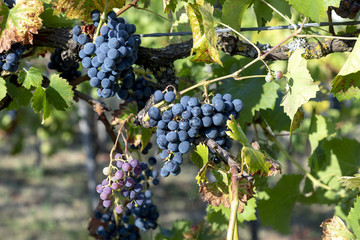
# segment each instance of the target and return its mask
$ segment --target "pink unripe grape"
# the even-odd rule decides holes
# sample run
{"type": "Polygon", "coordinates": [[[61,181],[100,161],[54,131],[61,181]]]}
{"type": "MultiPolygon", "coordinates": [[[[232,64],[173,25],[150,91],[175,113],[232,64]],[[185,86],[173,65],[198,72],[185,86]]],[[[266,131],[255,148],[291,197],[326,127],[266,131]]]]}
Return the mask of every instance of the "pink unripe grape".
{"type": "Polygon", "coordinates": [[[122,166],[122,169],[126,172],[130,171],[132,167],[131,166],[129,163],[125,162],[122,166]]]}
{"type": "Polygon", "coordinates": [[[130,161],[130,165],[134,168],[138,166],[139,165],[139,161],[136,159],[132,159],[132,161],[130,161]]]}
{"type": "Polygon", "coordinates": [[[111,204],[111,200],[104,200],[103,202],[103,206],[106,208],[110,207],[111,204]]]}
{"type": "Polygon", "coordinates": [[[120,153],[116,153],[114,157],[116,159],[121,159],[121,154],[120,153]]]}
{"type": "Polygon", "coordinates": [[[275,75],[276,79],[280,79],[284,76],[283,75],[282,71],[276,71],[275,75]]]}
{"type": "Polygon", "coordinates": [[[100,184],[96,186],[96,190],[99,194],[102,193],[103,189],[102,185],[100,184]]]}
{"type": "Polygon", "coordinates": [[[265,77],[265,81],[269,83],[273,81],[273,76],[270,74],[269,74],[265,77]]]}
{"type": "Polygon", "coordinates": [[[122,168],[122,166],[124,162],[122,161],[118,161],[120,160],[116,161],[116,165],[118,168],[122,168]]]}
{"type": "Polygon", "coordinates": [[[115,178],[119,180],[119,179],[123,179],[124,175],[124,172],[120,170],[118,170],[115,174],[115,178]]]}
{"type": "Polygon", "coordinates": [[[109,181],[105,179],[102,181],[102,186],[108,185],[109,183],[109,181]]]}
{"type": "Polygon", "coordinates": [[[100,199],[104,200],[108,199],[109,195],[104,193],[103,191],[100,195],[100,199]]]}
{"type": "Polygon", "coordinates": [[[112,183],[111,187],[113,190],[117,190],[121,187],[120,186],[118,183],[114,182],[115,183],[112,183]]]}
{"type": "Polygon", "coordinates": [[[107,188],[106,186],[103,190],[103,194],[104,193],[108,195],[110,195],[112,193],[112,189],[111,188],[107,186],[107,188]]]}
{"type": "Polygon", "coordinates": [[[127,178],[125,182],[125,186],[129,188],[130,187],[134,185],[135,183],[134,179],[130,177],[128,178],[127,178]]]}
{"type": "Polygon", "coordinates": [[[115,207],[115,211],[119,214],[120,214],[124,211],[123,210],[122,206],[119,205],[115,207]]]}

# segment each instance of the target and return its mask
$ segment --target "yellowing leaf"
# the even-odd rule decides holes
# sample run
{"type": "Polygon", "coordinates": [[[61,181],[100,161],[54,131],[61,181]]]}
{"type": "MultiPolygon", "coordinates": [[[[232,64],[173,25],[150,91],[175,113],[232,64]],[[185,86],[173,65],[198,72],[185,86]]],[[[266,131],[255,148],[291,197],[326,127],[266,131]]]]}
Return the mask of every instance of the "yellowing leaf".
{"type": "Polygon", "coordinates": [[[356,239],[354,235],[347,229],[344,223],[339,217],[335,216],[332,218],[330,218],[326,220],[320,225],[323,229],[323,233],[322,238],[324,240],[335,240],[333,239],[340,240],[354,240],[356,239]]]}
{"type": "Polygon", "coordinates": [[[18,42],[24,45],[33,43],[33,34],[37,34],[39,29],[42,25],[41,18],[38,16],[44,11],[42,2],[39,0],[18,0],[16,4],[11,10],[5,5],[3,1],[0,1],[0,52],[9,50],[11,47],[11,45],[18,42]]]}
{"type": "Polygon", "coordinates": [[[318,84],[314,83],[309,72],[307,68],[307,63],[305,59],[301,55],[301,51],[297,49],[291,56],[289,60],[288,67],[288,74],[287,72],[288,82],[286,88],[287,92],[284,96],[281,106],[284,106],[284,111],[290,118],[292,121],[299,107],[300,107],[307,102],[312,98],[316,96],[316,93],[319,89],[318,84]]]}
{"type": "Polygon", "coordinates": [[[355,45],[353,50],[345,63],[338,74],[332,82],[332,87],[331,92],[335,94],[336,98],[340,101],[344,100],[348,100],[354,97],[358,99],[360,98],[360,68],[359,64],[360,60],[360,36],[355,45]]]}
{"type": "Polygon", "coordinates": [[[266,161],[266,157],[265,156],[261,151],[257,150],[255,150],[251,147],[246,147],[244,146],[241,152],[242,157],[244,160],[249,169],[249,173],[251,174],[255,174],[256,172],[260,172],[260,175],[264,175],[266,176],[272,166],[269,162],[266,161]]]}
{"type": "MultiPolygon", "coordinates": [[[[64,13],[68,19],[80,19],[86,21],[90,21],[90,15],[91,11],[96,9],[103,13],[104,10],[106,1],[102,0],[58,0],[58,2],[53,3],[55,7],[54,12],[54,14],[64,13]]],[[[108,6],[107,11],[109,11],[113,8],[120,8],[125,5],[125,0],[110,0],[108,6]]]]}
{"type": "Polygon", "coordinates": [[[359,188],[360,191],[360,175],[360,174],[355,174],[354,177],[345,176],[340,178],[339,181],[348,189],[350,189],[359,188]]]}
{"type": "Polygon", "coordinates": [[[216,47],[216,37],[214,29],[214,23],[212,18],[213,8],[207,3],[202,6],[195,4],[188,4],[187,9],[187,13],[190,23],[193,35],[193,48],[191,54],[191,56],[195,50],[196,56],[192,56],[191,60],[195,62],[200,62],[211,63],[215,62],[222,66],[219,53],[216,47]]]}

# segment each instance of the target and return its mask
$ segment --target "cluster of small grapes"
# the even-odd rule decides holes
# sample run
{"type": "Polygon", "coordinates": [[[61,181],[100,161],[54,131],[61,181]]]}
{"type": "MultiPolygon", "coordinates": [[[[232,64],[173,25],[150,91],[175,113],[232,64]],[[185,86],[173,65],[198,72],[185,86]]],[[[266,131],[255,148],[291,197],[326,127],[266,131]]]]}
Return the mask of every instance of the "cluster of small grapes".
{"type": "Polygon", "coordinates": [[[145,105],[148,100],[153,93],[155,89],[151,81],[150,81],[146,79],[151,79],[151,76],[145,76],[147,77],[141,76],[141,75],[137,77],[136,81],[132,81],[135,79],[133,77],[132,80],[129,74],[127,77],[128,78],[124,78],[122,86],[117,95],[120,100],[125,100],[129,101],[136,100],[138,108],[138,109],[142,109],[145,105]]]}
{"type": "Polygon", "coordinates": [[[156,222],[159,216],[159,213],[156,205],[154,205],[151,198],[152,194],[151,190],[147,190],[145,193],[145,203],[141,206],[136,207],[132,209],[132,213],[135,218],[135,222],[134,223],[136,227],[143,231],[146,231],[150,229],[154,229],[158,226],[157,222],[156,222]]]}
{"type": "Polygon", "coordinates": [[[15,3],[16,5],[16,0],[4,0],[5,5],[10,9],[14,6],[15,3]]]}
{"type": "MultiPolygon", "coordinates": [[[[114,159],[112,159],[110,166],[103,169],[103,173],[106,177],[102,182],[102,184],[97,185],[96,190],[100,195],[100,197],[103,201],[103,206],[107,208],[113,203],[117,196],[115,195],[120,195],[125,200],[129,202],[125,205],[129,209],[135,206],[142,205],[145,198],[144,193],[144,186],[148,188],[148,182],[150,177],[154,178],[152,184],[157,185],[159,181],[149,168],[148,165],[124,154],[116,154],[114,159]]],[[[120,215],[123,211],[123,205],[115,202],[116,206],[114,209],[120,215]]]]}
{"type": "Polygon", "coordinates": [[[20,59],[24,51],[25,51],[25,47],[20,44],[16,44],[12,46],[11,50],[8,51],[0,54],[0,68],[2,68],[2,70],[10,72],[14,72],[17,71],[19,66],[18,65],[20,59]]]}
{"type": "Polygon", "coordinates": [[[112,210],[104,213],[100,211],[95,211],[95,218],[101,220],[102,224],[103,223],[107,225],[99,225],[96,230],[96,234],[100,236],[105,240],[115,239],[124,240],[136,240],[141,239],[140,235],[138,230],[134,224],[129,223],[129,216],[132,212],[130,210],[126,211],[126,215],[121,218],[122,221],[118,221],[118,223],[116,223],[115,217],[112,210]]]}
{"type": "MultiPolygon", "coordinates": [[[[117,17],[115,12],[110,11],[107,16],[107,25],[101,26],[100,30],[100,34],[95,40],[93,44],[88,35],[81,33],[81,29],[78,25],[72,29],[74,42],[75,41],[84,46],[79,52],[79,56],[82,60],[83,67],[88,68],[88,74],[91,86],[98,88],[98,94],[105,98],[113,96],[120,91],[120,87],[117,81],[120,78],[126,79],[129,74],[131,75],[132,71],[131,67],[137,59],[137,49],[141,42],[140,37],[134,35],[136,29],[135,25],[126,23],[124,19],[120,17],[117,17]]],[[[91,12],[91,17],[94,23],[94,26],[98,26],[100,19],[100,13],[97,9],[91,12]]]]}
{"type": "Polygon", "coordinates": [[[333,8],[338,15],[343,18],[347,18],[354,19],[357,15],[360,9],[360,2],[355,0],[342,0],[340,3],[340,4],[339,8],[333,8]]]}
{"type": "MultiPolygon", "coordinates": [[[[158,146],[162,149],[161,158],[165,160],[164,165],[159,172],[162,177],[167,177],[170,173],[175,176],[179,174],[181,170],[180,166],[183,161],[182,155],[189,152],[191,143],[198,137],[204,137],[213,139],[222,147],[227,150],[232,146],[232,140],[226,137],[226,120],[232,116],[237,120],[243,107],[243,102],[239,99],[234,99],[230,93],[223,96],[217,93],[212,100],[212,104],[207,103],[201,104],[199,99],[195,97],[184,96],[180,99],[180,103],[176,103],[168,110],[162,112],[156,107],[151,107],[148,112],[149,118],[149,125],[157,127],[156,133],[158,146]]],[[[155,91],[154,96],[155,100],[159,102],[164,100],[169,103],[175,101],[175,92],[169,91],[164,94],[160,91],[155,91]]]]}
{"type": "Polygon", "coordinates": [[[63,53],[67,53],[60,48],[56,48],[54,52],[54,53],[51,54],[50,59],[51,60],[48,65],[48,68],[51,69],[55,70],[61,73],[60,76],[61,77],[70,81],[81,76],[81,72],[79,70],[78,72],[79,65],[80,64],[70,57],[63,57],[63,53]]]}

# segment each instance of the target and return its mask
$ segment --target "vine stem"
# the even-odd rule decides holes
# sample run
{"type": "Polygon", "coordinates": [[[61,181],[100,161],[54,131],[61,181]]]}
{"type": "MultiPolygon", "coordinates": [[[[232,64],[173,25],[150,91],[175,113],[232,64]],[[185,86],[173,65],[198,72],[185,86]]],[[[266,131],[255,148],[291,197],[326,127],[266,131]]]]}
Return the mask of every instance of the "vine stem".
{"type": "Polygon", "coordinates": [[[357,37],[347,37],[337,36],[333,36],[317,35],[297,35],[298,37],[309,38],[315,37],[316,39],[316,37],[323,38],[335,39],[350,40],[356,40],[359,38],[357,37]]]}
{"type": "Polygon", "coordinates": [[[94,42],[97,37],[98,35],[99,37],[100,29],[101,28],[103,24],[106,19],[106,13],[110,0],[107,0],[105,5],[104,10],[100,19],[99,24],[96,30],[94,37],[93,36],[94,42]]]}
{"type": "Polygon", "coordinates": [[[122,133],[122,131],[128,121],[133,117],[134,117],[134,114],[131,113],[123,122],[120,127],[118,131],[118,133],[113,147],[110,153],[110,159],[112,159],[113,153],[117,147],[119,138],[120,136],[121,135],[123,139],[125,146],[125,148],[124,153],[127,154],[127,142],[122,133]]]}
{"type": "Polygon", "coordinates": [[[133,0],[132,2],[125,6],[120,9],[116,14],[118,16],[132,7],[136,7],[138,0],[133,0]]]}
{"type": "Polygon", "coordinates": [[[238,170],[236,166],[237,165],[231,165],[230,168],[232,185],[231,186],[231,210],[226,240],[237,240],[238,238],[237,223],[237,213],[239,204],[238,189],[238,170]]]}

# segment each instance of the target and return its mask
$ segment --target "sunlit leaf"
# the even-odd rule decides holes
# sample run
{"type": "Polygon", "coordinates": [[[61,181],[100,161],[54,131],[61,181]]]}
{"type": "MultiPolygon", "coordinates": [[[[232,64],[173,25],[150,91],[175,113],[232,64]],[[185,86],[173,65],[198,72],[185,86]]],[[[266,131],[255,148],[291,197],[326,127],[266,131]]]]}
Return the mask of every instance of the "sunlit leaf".
{"type": "Polygon", "coordinates": [[[348,189],[352,189],[359,188],[360,191],[360,174],[356,174],[353,177],[347,176],[342,177],[338,180],[348,189]]]}
{"type": "Polygon", "coordinates": [[[39,69],[35,68],[36,67],[32,67],[28,70],[25,70],[25,69],[19,72],[18,78],[18,82],[28,89],[32,87],[32,86],[37,87],[41,86],[42,80],[43,82],[43,78],[42,74],[39,69]]]}
{"type": "Polygon", "coordinates": [[[0,77],[0,100],[1,100],[5,97],[7,92],[6,83],[4,79],[0,77]]]}
{"type": "Polygon", "coordinates": [[[360,239],[360,197],[358,196],[355,201],[354,206],[350,211],[348,216],[347,219],[356,237],[356,239],[360,239]]]}
{"type": "Polygon", "coordinates": [[[40,27],[41,29],[42,23],[41,18],[38,16],[44,11],[42,2],[39,0],[18,0],[12,9],[8,8],[3,1],[0,1],[0,52],[6,51],[10,49],[12,44],[16,43],[20,43],[24,45],[33,43],[33,34],[37,34],[40,27]]]}
{"type": "Polygon", "coordinates": [[[334,216],[333,218],[330,218],[326,220],[320,225],[323,229],[323,233],[322,238],[324,240],[335,240],[333,239],[340,240],[354,240],[356,239],[354,235],[348,230],[344,223],[338,216],[334,216]]]}

